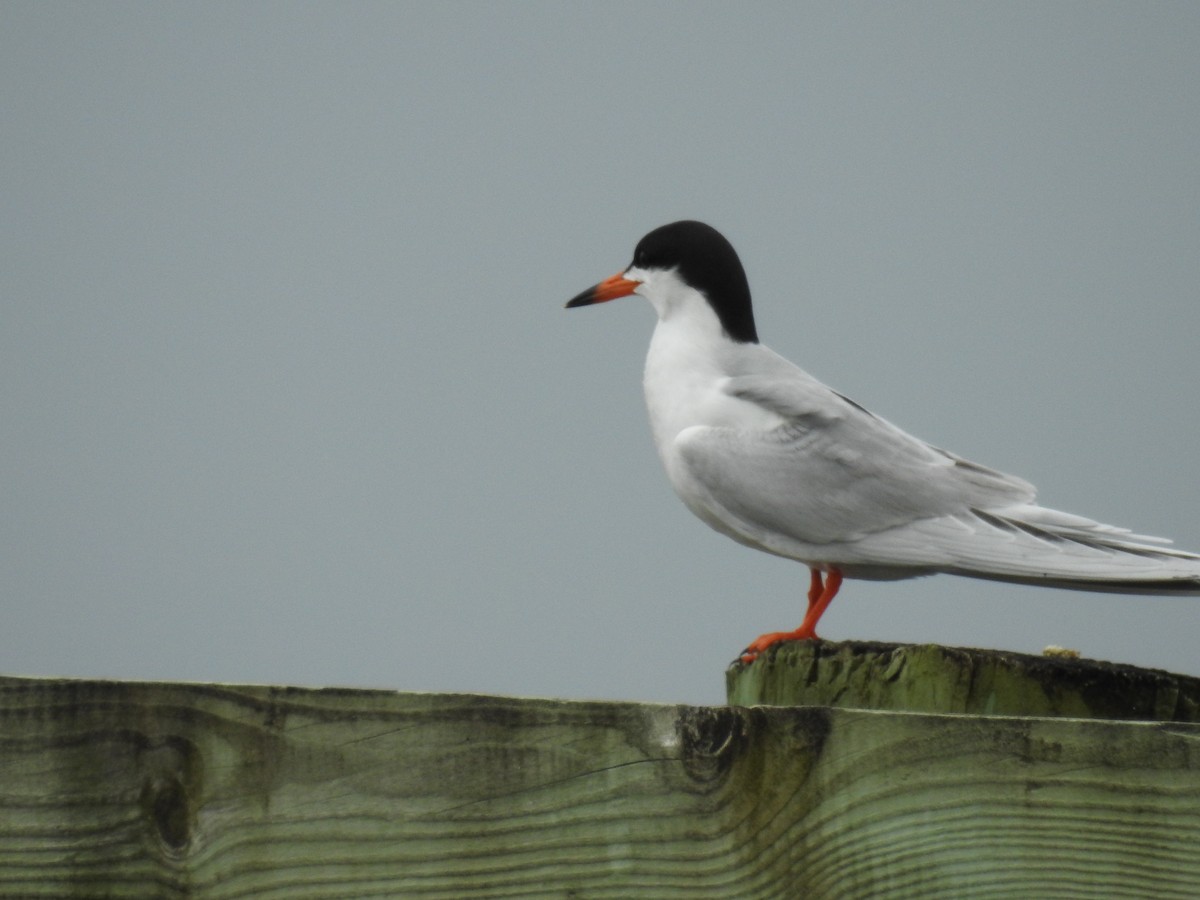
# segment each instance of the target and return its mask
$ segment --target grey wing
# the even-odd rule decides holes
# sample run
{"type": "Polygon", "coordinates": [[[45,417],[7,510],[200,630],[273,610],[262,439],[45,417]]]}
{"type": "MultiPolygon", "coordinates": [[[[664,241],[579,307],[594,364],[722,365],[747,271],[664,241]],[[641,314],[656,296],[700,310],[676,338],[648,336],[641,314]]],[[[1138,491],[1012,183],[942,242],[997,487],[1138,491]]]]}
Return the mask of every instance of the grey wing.
{"type": "Polygon", "coordinates": [[[680,455],[692,474],[723,512],[756,530],[780,533],[807,544],[831,544],[858,540],[867,535],[928,518],[962,514],[973,508],[1007,507],[1032,501],[1035,491],[1027,482],[969,462],[931,446],[878,417],[780,359],[775,372],[729,378],[724,389],[731,395],[771,410],[785,421],[770,431],[704,427],[687,429],[678,437],[680,455]]]}
{"type": "Polygon", "coordinates": [[[954,572],[961,575],[1089,590],[1137,593],[1200,594],[1200,555],[1161,546],[1169,542],[1034,504],[1035,489],[1025,481],[967,461],[920,441],[833,391],[772,354],[758,361],[758,375],[728,378],[725,388],[730,395],[773,411],[783,423],[770,431],[695,426],[677,438],[680,455],[710,505],[708,518],[739,539],[781,555],[808,560],[825,558],[824,544],[836,562],[860,566],[859,577],[893,577],[905,569],[954,572]]]}

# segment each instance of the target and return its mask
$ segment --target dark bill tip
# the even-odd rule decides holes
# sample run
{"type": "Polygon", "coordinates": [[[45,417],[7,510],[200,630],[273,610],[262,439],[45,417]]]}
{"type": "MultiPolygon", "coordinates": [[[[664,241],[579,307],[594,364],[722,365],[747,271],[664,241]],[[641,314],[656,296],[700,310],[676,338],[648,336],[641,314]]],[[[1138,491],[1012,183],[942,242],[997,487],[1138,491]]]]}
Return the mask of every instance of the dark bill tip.
{"type": "Polygon", "coordinates": [[[565,308],[574,308],[593,304],[597,302],[595,287],[591,287],[576,296],[566,303],[565,308]]]}

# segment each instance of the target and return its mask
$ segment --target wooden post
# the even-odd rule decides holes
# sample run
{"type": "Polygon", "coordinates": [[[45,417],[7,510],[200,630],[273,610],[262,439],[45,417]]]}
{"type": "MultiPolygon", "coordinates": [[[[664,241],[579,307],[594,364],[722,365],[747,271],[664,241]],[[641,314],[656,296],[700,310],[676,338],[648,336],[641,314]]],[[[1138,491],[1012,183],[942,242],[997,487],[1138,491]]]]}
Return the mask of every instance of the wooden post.
{"type": "Polygon", "coordinates": [[[1038,656],[987,650],[865,642],[823,642],[800,641],[777,645],[750,666],[735,663],[727,672],[727,698],[732,705],[824,706],[913,712],[1187,722],[1200,722],[1200,678],[1094,660],[1056,656],[1038,656]]]}
{"type": "Polygon", "coordinates": [[[211,898],[483,897],[564,898],[1195,897],[1200,885],[1200,724],[908,713],[817,707],[695,707],[366,691],[0,678],[0,897],[211,898]]]}

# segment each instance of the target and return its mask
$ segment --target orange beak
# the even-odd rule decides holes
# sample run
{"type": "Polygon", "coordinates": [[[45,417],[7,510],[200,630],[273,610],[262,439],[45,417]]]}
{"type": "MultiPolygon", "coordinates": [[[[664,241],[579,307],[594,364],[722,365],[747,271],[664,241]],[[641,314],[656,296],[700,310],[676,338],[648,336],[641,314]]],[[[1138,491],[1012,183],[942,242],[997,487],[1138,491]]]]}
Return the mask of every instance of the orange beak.
{"type": "Polygon", "coordinates": [[[632,294],[641,283],[624,278],[624,273],[620,272],[606,279],[576,296],[566,304],[566,308],[572,308],[605,302],[632,294]]]}

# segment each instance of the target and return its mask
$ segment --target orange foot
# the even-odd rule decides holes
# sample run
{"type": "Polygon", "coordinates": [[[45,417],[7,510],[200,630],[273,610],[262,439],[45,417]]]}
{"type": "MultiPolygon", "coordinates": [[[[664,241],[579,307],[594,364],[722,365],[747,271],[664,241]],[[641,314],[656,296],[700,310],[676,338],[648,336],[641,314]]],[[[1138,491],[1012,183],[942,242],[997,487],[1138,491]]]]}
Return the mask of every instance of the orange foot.
{"type": "Polygon", "coordinates": [[[779,643],[800,640],[821,640],[816,633],[816,624],[839,590],[843,579],[842,573],[836,568],[831,569],[823,583],[820,569],[812,568],[810,589],[808,593],[808,608],[802,624],[792,632],[775,632],[764,634],[753,641],[740,655],[740,661],[744,664],[750,664],[765,650],[779,643]]]}

